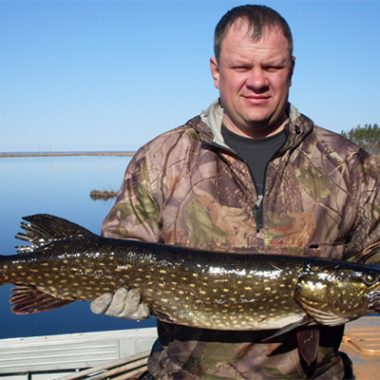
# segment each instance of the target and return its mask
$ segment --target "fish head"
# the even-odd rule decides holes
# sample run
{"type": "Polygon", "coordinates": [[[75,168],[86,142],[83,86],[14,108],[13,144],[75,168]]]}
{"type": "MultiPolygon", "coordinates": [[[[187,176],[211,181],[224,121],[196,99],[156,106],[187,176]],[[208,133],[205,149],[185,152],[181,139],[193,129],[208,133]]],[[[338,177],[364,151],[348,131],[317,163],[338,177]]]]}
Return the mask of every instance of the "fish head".
{"type": "Polygon", "coordinates": [[[339,264],[321,265],[311,264],[305,270],[299,279],[295,293],[295,300],[306,312],[310,316],[318,323],[330,326],[339,325],[369,314],[376,312],[380,312],[380,267],[368,266],[352,264],[339,264]]]}
{"type": "Polygon", "coordinates": [[[365,282],[367,285],[368,289],[366,297],[367,303],[367,307],[374,312],[376,312],[380,313],[380,268],[379,266],[377,271],[369,272],[365,275],[365,282]]]}

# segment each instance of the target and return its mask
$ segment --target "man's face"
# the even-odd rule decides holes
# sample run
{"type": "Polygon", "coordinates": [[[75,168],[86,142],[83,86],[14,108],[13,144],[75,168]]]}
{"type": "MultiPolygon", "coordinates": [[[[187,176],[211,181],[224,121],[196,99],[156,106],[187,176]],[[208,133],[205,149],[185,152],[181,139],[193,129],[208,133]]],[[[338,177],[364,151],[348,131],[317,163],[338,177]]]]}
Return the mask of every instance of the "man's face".
{"type": "Polygon", "coordinates": [[[236,133],[248,137],[266,137],[274,134],[282,130],[287,119],[285,112],[294,65],[294,57],[290,57],[288,42],[279,28],[266,29],[260,40],[255,41],[248,35],[248,24],[244,21],[238,21],[232,25],[222,42],[219,60],[211,58],[211,70],[216,88],[220,89],[220,97],[225,110],[224,123],[227,128],[236,133]]]}

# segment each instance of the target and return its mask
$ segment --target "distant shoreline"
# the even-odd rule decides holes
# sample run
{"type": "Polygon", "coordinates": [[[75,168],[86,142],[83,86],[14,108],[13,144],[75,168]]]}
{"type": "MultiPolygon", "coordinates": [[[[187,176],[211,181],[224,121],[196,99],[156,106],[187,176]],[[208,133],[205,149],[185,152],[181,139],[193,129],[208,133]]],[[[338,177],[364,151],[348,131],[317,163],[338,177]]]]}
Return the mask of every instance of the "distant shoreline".
{"type": "Polygon", "coordinates": [[[14,153],[8,152],[10,153],[0,153],[0,158],[28,157],[57,157],[78,156],[133,156],[136,152],[36,152],[14,153]]]}

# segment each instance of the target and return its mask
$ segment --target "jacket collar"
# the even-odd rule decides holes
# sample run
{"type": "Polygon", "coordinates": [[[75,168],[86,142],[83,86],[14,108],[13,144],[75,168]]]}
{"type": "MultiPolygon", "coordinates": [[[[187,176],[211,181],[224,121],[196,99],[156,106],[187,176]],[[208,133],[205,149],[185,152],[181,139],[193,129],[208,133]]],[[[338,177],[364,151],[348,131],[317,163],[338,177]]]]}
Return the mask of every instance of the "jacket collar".
{"type": "MultiPolygon", "coordinates": [[[[227,145],[226,145],[222,136],[221,130],[224,112],[219,99],[217,99],[205,110],[201,113],[200,118],[203,123],[197,123],[196,129],[199,131],[201,139],[206,142],[215,144],[229,149],[227,145]]],[[[299,145],[308,134],[313,130],[314,124],[310,119],[300,113],[296,107],[289,103],[288,104],[289,124],[287,125],[285,130],[288,138],[286,143],[282,150],[286,150],[299,145]]]]}

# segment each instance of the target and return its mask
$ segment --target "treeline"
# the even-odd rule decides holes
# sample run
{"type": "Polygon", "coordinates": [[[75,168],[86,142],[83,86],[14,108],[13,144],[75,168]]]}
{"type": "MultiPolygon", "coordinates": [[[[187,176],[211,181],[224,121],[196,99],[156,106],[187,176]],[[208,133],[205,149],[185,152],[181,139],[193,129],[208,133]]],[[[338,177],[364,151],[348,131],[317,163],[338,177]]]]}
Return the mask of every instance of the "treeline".
{"type": "Polygon", "coordinates": [[[376,124],[365,124],[363,128],[359,125],[355,128],[353,128],[347,132],[342,131],[341,134],[352,141],[372,155],[380,155],[380,127],[376,124]]]}

